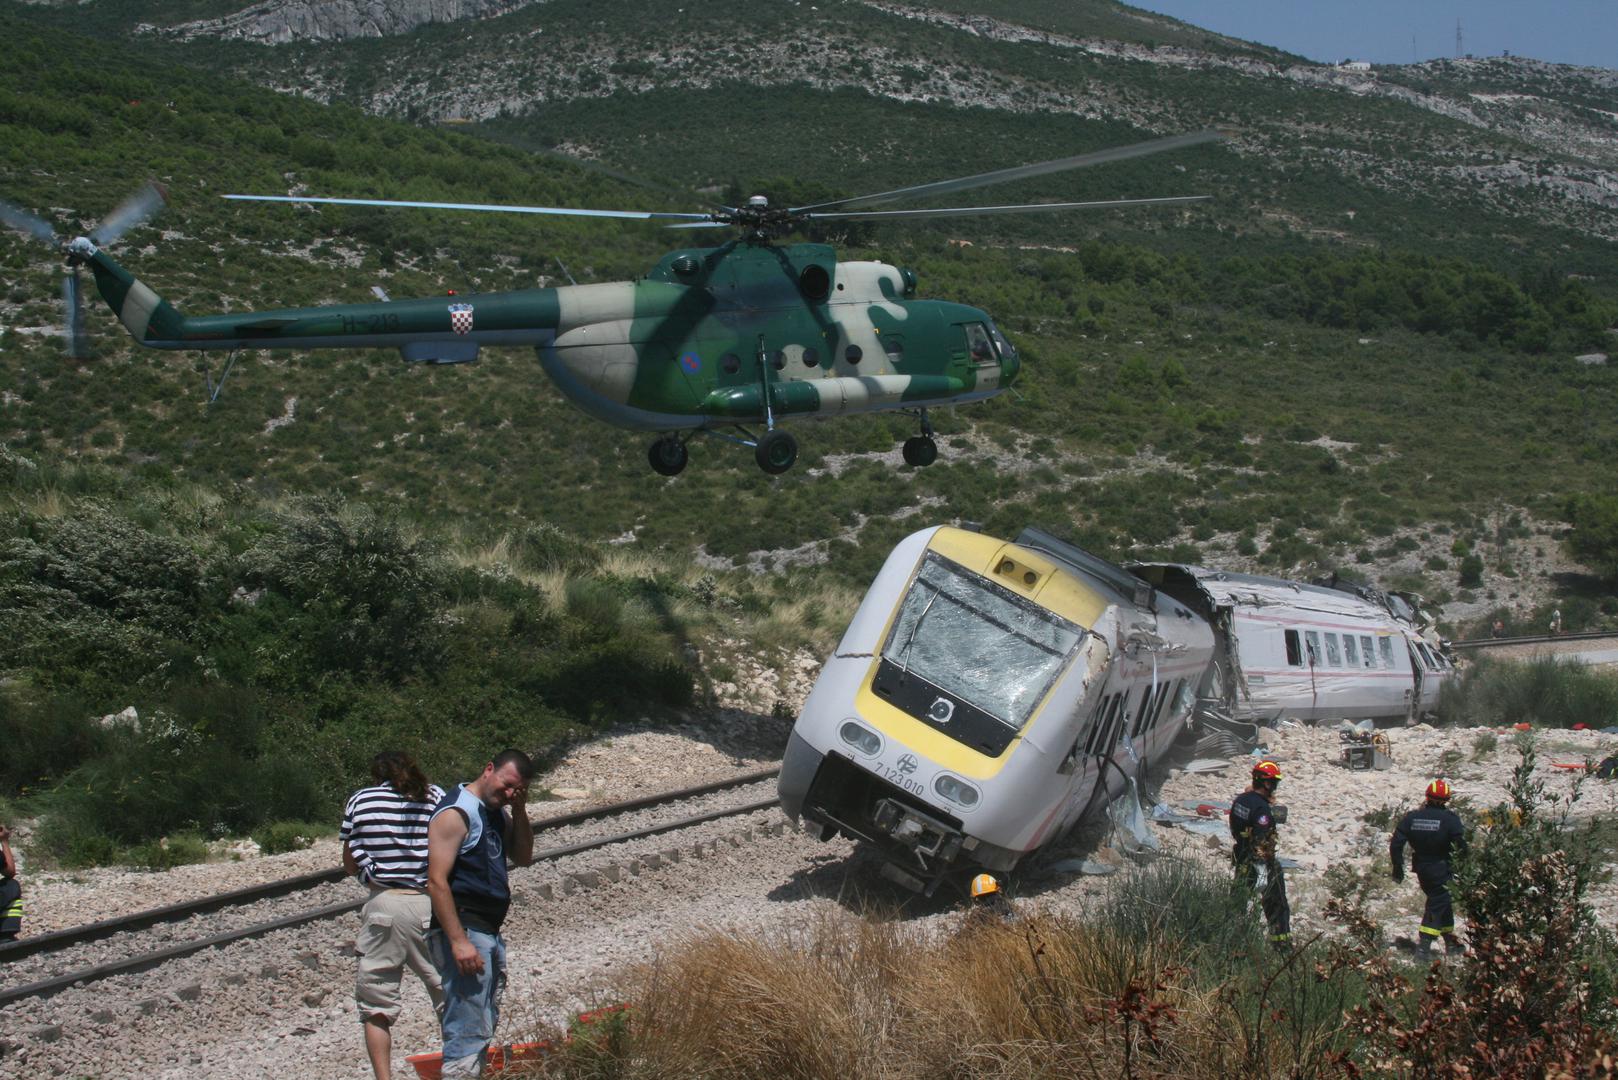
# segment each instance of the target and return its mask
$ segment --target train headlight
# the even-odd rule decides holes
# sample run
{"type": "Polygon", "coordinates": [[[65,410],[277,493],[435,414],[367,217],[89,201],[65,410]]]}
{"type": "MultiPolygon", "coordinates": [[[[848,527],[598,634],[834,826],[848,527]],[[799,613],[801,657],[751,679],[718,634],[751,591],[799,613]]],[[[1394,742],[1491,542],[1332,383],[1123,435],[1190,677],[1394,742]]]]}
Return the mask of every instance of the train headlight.
{"type": "Polygon", "coordinates": [[[934,790],[943,798],[969,810],[979,802],[980,794],[977,788],[958,778],[948,774],[941,774],[934,780],[934,790]]]}
{"type": "Polygon", "coordinates": [[[840,736],[843,741],[865,756],[876,756],[882,750],[882,739],[878,734],[861,724],[851,720],[845,722],[840,729],[840,736]]]}

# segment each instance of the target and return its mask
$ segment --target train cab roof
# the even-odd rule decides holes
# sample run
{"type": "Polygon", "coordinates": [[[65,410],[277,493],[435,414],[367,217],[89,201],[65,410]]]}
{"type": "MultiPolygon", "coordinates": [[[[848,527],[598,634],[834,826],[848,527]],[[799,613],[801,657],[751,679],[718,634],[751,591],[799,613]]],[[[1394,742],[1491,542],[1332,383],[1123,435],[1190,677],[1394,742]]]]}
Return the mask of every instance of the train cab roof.
{"type": "Polygon", "coordinates": [[[958,564],[1001,587],[1034,602],[1085,629],[1094,625],[1110,605],[1123,601],[1104,582],[1042,548],[1025,543],[1026,533],[1013,544],[981,533],[946,526],[938,528],[928,542],[927,549],[958,564]]]}

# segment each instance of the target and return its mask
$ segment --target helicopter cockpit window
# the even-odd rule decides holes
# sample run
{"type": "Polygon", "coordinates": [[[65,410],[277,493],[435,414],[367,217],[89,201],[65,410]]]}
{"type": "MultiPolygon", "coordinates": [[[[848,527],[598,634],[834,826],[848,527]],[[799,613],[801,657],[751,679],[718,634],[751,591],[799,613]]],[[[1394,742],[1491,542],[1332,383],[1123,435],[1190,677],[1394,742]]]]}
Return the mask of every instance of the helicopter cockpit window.
{"type": "Polygon", "coordinates": [[[995,345],[1001,357],[1009,359],[1016,356],[1016,351],[995,325],[991,325],[990,330],[995,345]]]}
{"type": "Polygon", "coordinates": [[[968,347],[972,360],[977,363],[986,363],[995,361],[995,356],[987,328],[982,323],[969,323],[963,325],[968,347]]]}

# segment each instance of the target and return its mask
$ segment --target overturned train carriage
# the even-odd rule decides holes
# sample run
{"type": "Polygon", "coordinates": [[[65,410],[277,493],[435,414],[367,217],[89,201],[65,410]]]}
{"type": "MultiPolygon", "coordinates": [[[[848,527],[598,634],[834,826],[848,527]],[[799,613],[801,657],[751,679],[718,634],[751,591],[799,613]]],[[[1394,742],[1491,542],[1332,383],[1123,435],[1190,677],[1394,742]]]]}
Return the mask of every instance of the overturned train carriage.
{"type": "Polygon", "coordinates": [[[1215,647],[1214,631],[1189,605],[1114,565],[1031,528],[1012,544],[971,531],[940,526],[912,534],[891,553],[824,668],[792,731],[778,786],[785,811],[829,838],[840,833],[881,850],[891,877],[928,893],[956,868],[1009,869],[1123,790],[1145,762],[1164,751],[1187,722],[1215,647]]]}
{"type": "Polygon", "coordinates": [[[1282,719],[1315,722],[1344,719],[1412,723],[1435,709],[1443,683],[1454,674],[1453,663],[1415,597],[1348,583],[1305,583],[1175,564],[1137,564],[1129,566],[1132,573],[1196,610],[1216,630],[1216,654],[1199,693],[1205,715],[1248,724],[1270,724],[1282,719]]]}

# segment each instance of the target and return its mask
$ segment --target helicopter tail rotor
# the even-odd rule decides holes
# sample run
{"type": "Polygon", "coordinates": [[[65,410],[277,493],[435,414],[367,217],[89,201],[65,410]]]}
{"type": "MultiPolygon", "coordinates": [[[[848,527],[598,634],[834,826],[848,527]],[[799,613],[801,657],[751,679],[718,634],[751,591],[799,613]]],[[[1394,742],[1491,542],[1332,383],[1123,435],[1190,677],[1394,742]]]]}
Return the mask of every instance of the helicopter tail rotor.
{"type": "Polygon", "coordinates": [[[0,200],[0,223],[23,235],[53,248],[64,258],[66,265],[61,286],[63,306],[62,329],[65,350],[77,360],[88,356],[88,344],[84,329],[80,267],[94,256],[99,248],[114,243],[128,232],[151,218],[167,202],[167,191],[162,185],[150,183],[133,193],[86,236],[80,236],[70,241],[61,238],[50,223],[43,218],[4,200],[0,200]]]}
{"type": "Polygon", "coordinates": [[[79,270],[75,264],[62,278],[63,312],[63,333],[66,351],[75,359],[84,359],[87,355],[87,342],[85,338],[79,270]]]}

